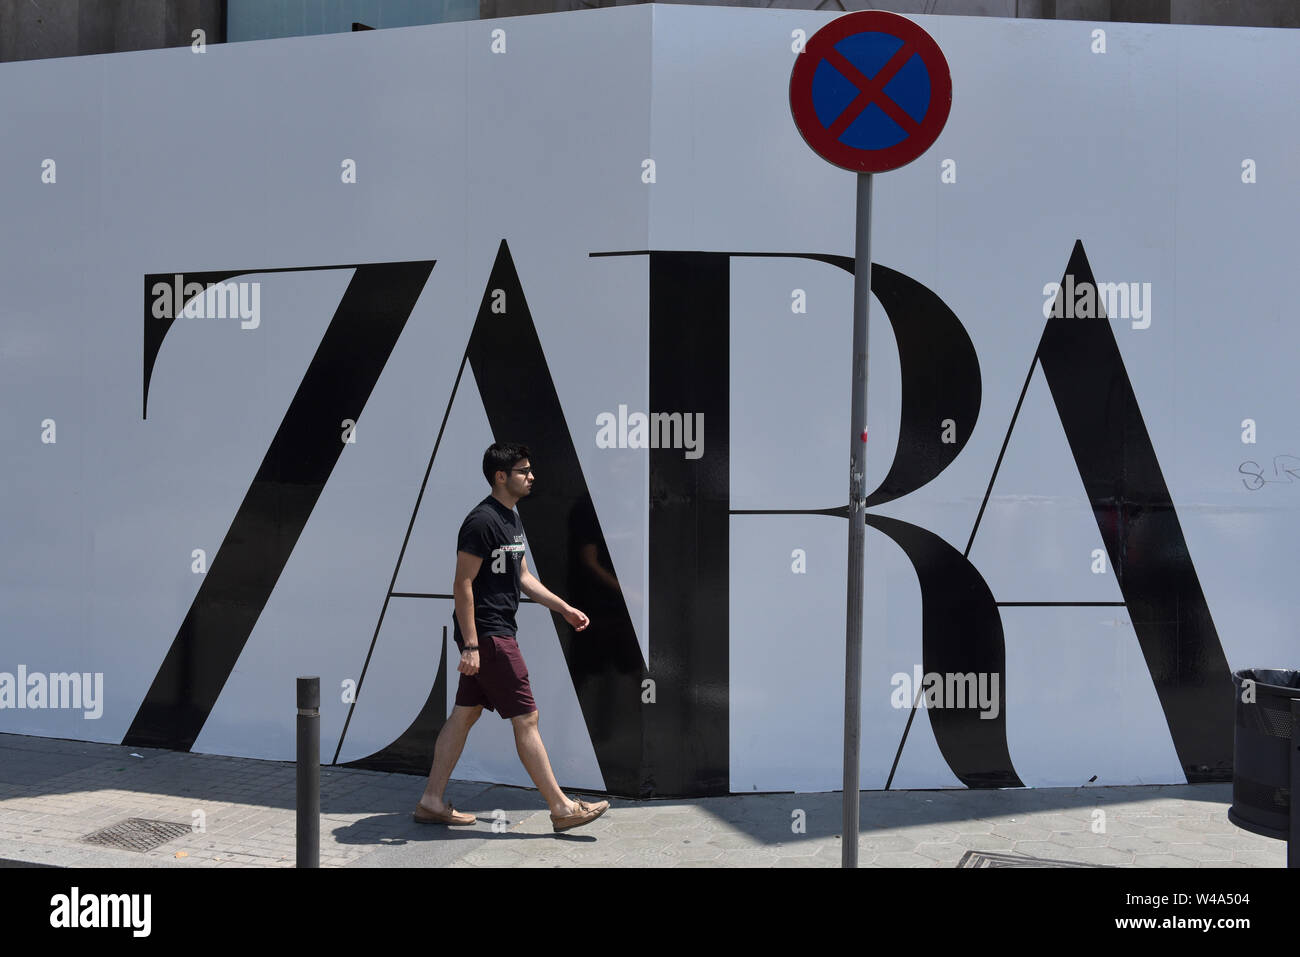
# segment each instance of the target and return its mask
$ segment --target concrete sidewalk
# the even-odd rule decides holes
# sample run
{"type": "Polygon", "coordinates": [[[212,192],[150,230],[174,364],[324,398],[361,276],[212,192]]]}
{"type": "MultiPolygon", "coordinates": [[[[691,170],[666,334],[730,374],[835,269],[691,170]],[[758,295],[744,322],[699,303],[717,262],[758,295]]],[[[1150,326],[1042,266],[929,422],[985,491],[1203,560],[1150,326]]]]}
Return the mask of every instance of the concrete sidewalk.
{"type": "MultiPolygon", "coordinates": [[[[840,794],[761,794],[638,802],[615,799],[600,821],[562,835],[553,834],[545,805],[533,790],[453,780],[447,799],[481,818],[475,826],[456,828],[415,824],[410,815],[424,785],[418,776],[322,767],[321,867],[619,866],[624,867],[839,867],[841,804],[840,794]]],[[[294,764],[0,734],[0,861],[86,867],[293,867],[295,847],[294,764]],[[130,818],[173,822],[181,833],[152,851],[119,850],[85,843],[87,835],[130,818]]],[[[1230,784],[1101,788],[862,792],[861,799],[860,865],[882,867],[1060,866],[1185,867],[1283,867],[1286,844],[1240,830],[1227,821],[1230,784]]]]}

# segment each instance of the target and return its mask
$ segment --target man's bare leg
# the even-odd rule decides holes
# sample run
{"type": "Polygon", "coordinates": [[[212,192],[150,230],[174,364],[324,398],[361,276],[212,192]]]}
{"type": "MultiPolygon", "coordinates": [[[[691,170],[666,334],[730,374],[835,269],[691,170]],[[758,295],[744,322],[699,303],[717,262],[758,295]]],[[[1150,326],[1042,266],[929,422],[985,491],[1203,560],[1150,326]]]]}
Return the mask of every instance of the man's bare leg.
{"type": "Polygon", "coordinates": [[[549,807],[552,814],[559,817],[577,813],[577,806],[564,795],[554,777],[538,728],[539,713],[536,711],[512,718],[517,750],[522,763],[549,807]]]}
{"type": "Polygon", "coordinates": [[[419,803],[438,814],[447,810],[443,798],[452,772],[461,754],[470,729],[482,713],[482,706],[469,707],[456,705],[441,730],[436,741],[434,758],[426,787],[419,803]]]}

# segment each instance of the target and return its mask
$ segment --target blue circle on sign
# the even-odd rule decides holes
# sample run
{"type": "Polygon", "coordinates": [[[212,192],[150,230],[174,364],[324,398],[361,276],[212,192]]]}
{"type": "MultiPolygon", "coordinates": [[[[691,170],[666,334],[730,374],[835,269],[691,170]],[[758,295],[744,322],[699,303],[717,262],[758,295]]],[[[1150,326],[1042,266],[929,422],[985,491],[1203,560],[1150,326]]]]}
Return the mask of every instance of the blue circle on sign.
{"type": "MultiPolygon", "coordinates": [[[[812,81],[812,104],[818,121],[829,130],[837,119],[862,92],[861,87],[824,58],[817,66],[812,81]]],[[[929,73],[920,55],[914,53],[883,87],[882,92],[918,124],[922,121],[930,104],[931,88],[929,73]]],[[[895,146],[910,135],[873,101],[841,132],[837,141],[854,149],[877,150],[895,146]]],[[[847,36],[834,45],[834,49],[865,78],[872,79],[900,49],[904,43],[901,38],[883,32],[864,32],[847,36]]]]}

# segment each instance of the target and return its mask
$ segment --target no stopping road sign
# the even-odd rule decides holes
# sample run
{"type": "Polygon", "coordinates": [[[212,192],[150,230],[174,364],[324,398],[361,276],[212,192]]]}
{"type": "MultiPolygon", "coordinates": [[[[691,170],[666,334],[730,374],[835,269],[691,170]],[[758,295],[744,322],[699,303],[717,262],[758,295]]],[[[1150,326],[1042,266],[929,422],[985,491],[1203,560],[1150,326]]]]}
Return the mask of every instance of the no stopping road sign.
{"type": "Polygon", "coordinates": [[[790,86],[790,106],[797,127],[808,145],[827,161],[856,173],[886,172],[911,162],[932,145],[942,130],[951,108],[952,86],[948,63],[934,39],[913,21],[893,13],[873,10],[853,13],[835,19],[812,36],[793,67],[790,86]]]}

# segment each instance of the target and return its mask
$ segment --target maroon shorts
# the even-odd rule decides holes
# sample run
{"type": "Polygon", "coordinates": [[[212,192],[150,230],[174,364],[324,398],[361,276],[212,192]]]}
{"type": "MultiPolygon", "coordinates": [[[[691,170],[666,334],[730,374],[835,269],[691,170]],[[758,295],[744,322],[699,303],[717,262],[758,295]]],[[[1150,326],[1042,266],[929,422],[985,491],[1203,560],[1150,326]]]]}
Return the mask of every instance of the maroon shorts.
{"type": "Polygon", "coordinates": [[[538,710],[531,692],[527,668],[515,638],[511,636],[479,636],[479,671],[473,675],[460,674],[459,686],[455,698],[455,705],[469,707],[480,706],[499,713],[504,720],[533,712],[538,710]]]}

